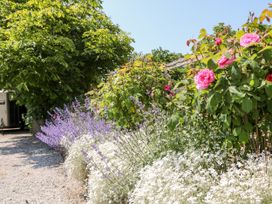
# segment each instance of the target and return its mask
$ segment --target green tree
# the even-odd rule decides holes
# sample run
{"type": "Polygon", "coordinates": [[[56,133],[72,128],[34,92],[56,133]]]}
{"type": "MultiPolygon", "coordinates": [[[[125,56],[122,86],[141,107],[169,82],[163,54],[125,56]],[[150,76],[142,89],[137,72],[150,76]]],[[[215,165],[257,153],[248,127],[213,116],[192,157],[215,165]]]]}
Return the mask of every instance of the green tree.
{"type": "Polygon", "coordinates": [[[27,106],[30,115],[38,119],[44,118],[47,112],[56,106],[60,106],[74,97],[86,92],[92,84],[97,84],[102,76],[109,71],[126,62],[133,49],[130,44],[133,40],[108,18],[103,12],[100,0],[15,0],[0,0],[0,87],[7,90],[12,90],[19,103],[27,106]]]}
{"type": "Polygon", "coordinates": [[[155,62],[162,63],[169,63],[182,57],[182,54],[178,53],[174,53],[169,51],[169,50],[162,49],[160,46],[158,49],[153,49],[151,52],[152,56],[152,60],[155,62]]]}

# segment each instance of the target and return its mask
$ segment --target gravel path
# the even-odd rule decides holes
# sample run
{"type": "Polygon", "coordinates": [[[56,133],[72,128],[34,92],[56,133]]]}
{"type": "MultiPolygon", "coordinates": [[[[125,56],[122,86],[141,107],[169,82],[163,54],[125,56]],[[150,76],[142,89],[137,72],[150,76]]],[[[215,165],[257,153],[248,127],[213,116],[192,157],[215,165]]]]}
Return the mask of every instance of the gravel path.
{"type": "Polygon", "coordinates": [[[43,144],[29,134],[30,133],[17,132],[5,132],[5,134],[0,134],[0,204],[79,204],[84,203],[82,194],[83,190],[80,184],[75,181],[69,181],[65,175],[62,163],[63,161],[60,155],[43,144]]]}

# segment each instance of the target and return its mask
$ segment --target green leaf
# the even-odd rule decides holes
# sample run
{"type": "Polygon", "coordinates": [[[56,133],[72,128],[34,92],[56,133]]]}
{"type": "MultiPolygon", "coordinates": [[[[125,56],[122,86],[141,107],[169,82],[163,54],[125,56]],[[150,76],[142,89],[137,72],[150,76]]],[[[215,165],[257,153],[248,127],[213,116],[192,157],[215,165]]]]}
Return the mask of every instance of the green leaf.
{"type": "Polygon", "coordinates": [[[215,92],[215,93],[211,95],[208,99],[207,104],[207,108],[210,113],[212,113],[216,111],[218,107],[218,106],[221,102],[221,95],[217,92],[215,92]]]}
{"type": "Polygon", "coordinates": [[[246,131],[251,132],[253,129],[253,125],[249,123],[246,123],[243,127],[246,131]]]}
{"type": "Polygon", "coordinates": [[[231,59],[232,57],[232,56],[229,52],[225,52],[224,55],[227,59],[231,59]]]}
{"type": "Polygon", "coordinates": [[[234,86],[230,86],[229,89],[230,93],[240,98],[241,98],[245,97],[245,93],[243,93],[237,90],[238,89],[234,86]]]}
{"type": "Polygon", "coordinates": [[[240,118],[236,117],[234,117],[233,116],[232,121],[235,126],[240,126],[241,125],[241,121],[240,118]]]}
{"type": "Polygon", "coordinates": [[[235,35],[237,39],[237,40],[241,40],[239,39],[246,33],[242,30],[238,31],[237,31],[235,35]]]}
{"type": "Polygon", "coordinates": [[[227,87],[228,82],[224,77],[220,77],[216,82],[215,87],[214,85],[214,89],[222,88],[225,89],[226,85],[227,87]]]}
{"type": "Polygon", "coordinates": [[[266,60],[268,61],[272,59],[272,46],[267,46],[264,48],[260,51],[259,50],[259,54],[262,54],[262,57],[266,60]]]}
{"type": "Polygon", "coordinates": [[[242,130],[241,127],[237,127],[233,129],[233,135],[235,136],[239,136],[240,135],[242,130]]]}
{"type": "Polygon", "coordinates": [[[272,112],[272,101],[267,101],[267,109],[271,114],[272,112]]]}
{"type": "Polygon", "coordinates": [[[259,54],[267,51],[272,51],[272,46],[267,46],[258,52],[259,54]]]}
{"type": "Polygon", "coordinates": [[[174,130],[177,126],[179,124],[180,118],[179,114],[177,113],[172,115],[168,124],[168,127],[171,129],[169,130],[174,130]]]}
{"type": "Polygon", "coordinates": [[[199,39],[200,38],[204,38],[207,34],[207,32],[203,27],[200,31],[199,39]]]}
{"type": "Polygon", "coordinates": [[[250,113],[248,112],[252,111],[253,108],[253,104],[251,99],[249,98],[244,98],[242,102],[242,110],[247,113],[250,113]]]}
{"type": "Polygon", "coordinates": [[[268,85],[266,86],[265,87],[265,91],[268,97],[271,98],[272,96],[272,85],[268,85]]]}
{"type": "Polygon", "coordinates": [[[210,69],[213,69],[217,68],[217,64],[215,62],[212,58],[210,58],[207,63],[207,64],[210,69]]]}
{"type": "Polygon", "coordinates": [[[238,134],[239,138],[239,141],[243,143],[248,143],[250,134],[249,133],[249,132],[243,129],[241,129],[241,131],[239,135],[238,134]]]}
{"type": "Polygon", "coordinates": [[[237,70],[235,66],[232,66],[231,71],[231,73],[233,80],[240,80],[241,76],[240,72],[237,70]]]}
{"type": "Polygon", "coordinates": [[[226,127],[230,127],[231,123],[231,116],[227,115],[228,114],[223,114],[221,117],[221,118],[224,123],[226,127]]]}

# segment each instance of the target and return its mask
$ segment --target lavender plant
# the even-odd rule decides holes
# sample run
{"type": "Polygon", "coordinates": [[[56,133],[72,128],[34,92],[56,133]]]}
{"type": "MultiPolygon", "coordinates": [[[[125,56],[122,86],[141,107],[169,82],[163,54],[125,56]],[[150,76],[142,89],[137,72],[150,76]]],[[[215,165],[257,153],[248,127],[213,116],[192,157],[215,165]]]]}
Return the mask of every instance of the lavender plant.
{"type": "Polygon", "coordinates": [[[36,137],[51,147],[57,149],[63,148],[62,141],[65,140],[66,145],[70,146],[76,139],[83,135],[87,135],[94,136],[96,132],[106,133],[110,131],[110,125],[103,120],[96,118],[93,112],[89,110],[90,102],[87,98],[82,105],[76,98],[75,101],[70,104],[72,105],[65,105],[64,108],[55,108],[52,113],[49,113],[50,119],[46,120],[45,124],[41,127],[41,131],[35,135],[36,137]]]}

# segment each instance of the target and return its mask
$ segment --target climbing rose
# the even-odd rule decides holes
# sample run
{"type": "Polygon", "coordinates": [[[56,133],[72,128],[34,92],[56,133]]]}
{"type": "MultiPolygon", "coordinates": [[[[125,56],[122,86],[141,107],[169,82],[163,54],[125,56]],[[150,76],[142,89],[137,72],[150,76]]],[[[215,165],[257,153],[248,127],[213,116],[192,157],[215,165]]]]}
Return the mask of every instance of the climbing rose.
{"type": "Polygon", "coordinates": [[[272,82],[272,73],[271,73],[267,75],[266,78],[267,81],[272,82]]]}
{"type": "Polygon", "coordinates": [[[224,68],[233,63],[235,60],[236,59],[235,56],[233,56],[229,59],[224,55],[219,59],[218,64],[220,68],[224,68]]]}
{"type": "Polygon", "coordinates": [[[171,86],[169,85],[165,85],[164,88],[165,91],[171,91],[171,86]]]}
{"type": "Polygon", "coordinates": [[[258,34],[254,33],[248,33],[244,35],[243,35],[240,40],[240,44],[243,48],[244,47],[252,43],[255,43],[260,42],[260,36],[258,34]]]}
{"type": "Polygon", "coordinates": [[[215,76],[213,71],[208,69],[204,69],[204,70],[199,71],[197,74],[194,78],[194,80],[196,84],[197,89],[201,90],[203,89],[207,89],[211,83],[215,80],[215,76]]]}
{"type": "Polygon", "coordinates": [[[215,38],[215,43],[218,47],[222,42],[221,38],[215,38]]]}

